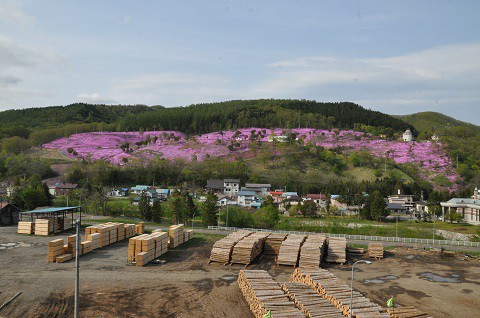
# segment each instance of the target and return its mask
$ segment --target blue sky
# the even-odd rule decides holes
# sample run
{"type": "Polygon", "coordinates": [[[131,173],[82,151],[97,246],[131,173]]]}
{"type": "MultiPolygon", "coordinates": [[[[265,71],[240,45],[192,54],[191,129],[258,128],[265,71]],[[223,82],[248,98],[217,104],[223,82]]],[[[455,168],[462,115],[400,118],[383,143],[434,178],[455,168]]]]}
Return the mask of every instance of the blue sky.
{"type": "Polygon", "coordinates": [[[382,0],[344,1],[124,1],[120,0],[84,1],[68,1],[0,0],[0,110],[70,104],[79,101],[92,103],[185,106],[195,103],[236,99],[279,98],[312,99],[319,101],[351,101],[368,108],[392,114],[405,114],[428,110],[441,112],[459,119],[480,125],[480,1],[386,1],[382,0]]]}

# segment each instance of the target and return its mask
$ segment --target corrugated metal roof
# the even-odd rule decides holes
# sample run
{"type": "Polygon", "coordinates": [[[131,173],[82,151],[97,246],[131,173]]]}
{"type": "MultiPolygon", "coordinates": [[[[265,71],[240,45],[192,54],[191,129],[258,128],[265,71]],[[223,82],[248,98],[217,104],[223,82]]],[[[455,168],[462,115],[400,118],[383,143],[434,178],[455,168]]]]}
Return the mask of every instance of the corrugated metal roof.
{"type": "Polygon", "coordinates": [[[76,206],[72,207],[54,207],[41,209],[24,212],[21,212],[21,214],[30,214],[39,213],[37,214],[46,213],[59,212],[63,211],[67,211],[75,209],[82,208],[79,206],[76,206]]]}

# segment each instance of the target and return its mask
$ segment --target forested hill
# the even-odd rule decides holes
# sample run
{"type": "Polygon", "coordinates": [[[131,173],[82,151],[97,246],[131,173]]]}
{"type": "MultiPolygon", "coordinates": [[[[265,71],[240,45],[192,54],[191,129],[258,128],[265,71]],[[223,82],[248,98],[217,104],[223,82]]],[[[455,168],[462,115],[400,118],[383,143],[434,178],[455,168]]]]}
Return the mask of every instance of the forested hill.
{"type": "Polygon", "coordinates": [[[199,134],[222,130],[229,130],[252,127],[283,128],[351,129],[362,130],[392,137],[408,128],[413,130],[413,126],[401,120],[377,111],[368,110],[356,104],[347,102],[335,103],[323,103],[305,100],[283,100],[270,99],[266,100],[239,100],[179,107],[165,108],[161,106],[147,106],[143,105],[127,106],[112,106],[77,103],[72,105],[25,109],[0,112],[0,134],[1,138],[18,137],[28,139],[32,145],[39,145],[57,138],[81,132],[101,131],[173,130],[191,134],[199,134]]]}
{"type": "Polygon", "coordinates": [[[96,105],[81,103],[76,103],[66,106],[55,106],[39,108],[33,108],[13,110],[9,110],[0,112],[0,124],[2,128],[11,128],[20,126],[31,129],[41,129],[59,127],[69,124],[90,123],[114,123],[125,116],[151,112],[163,107],[159,106],[150,107],[143,105],[126,106],[120,105],[116,106],[100,105],[96,105]]]}
{"type": "Polygon", "coordinates": [[[468,129],[480,133],[480,126],[475,125],[458,120],[438,112],[420,112],[415,114],[405,115],[396,115],[392,116],[402,120],[414,126],[418,132],[424,132],[430,134],[443,135],[454,127],[456,127],[452,129],[459,129],[459,127],[464,127],[461,129],[468,129]]]}
{"type": "Polygon", "coordinates": [[[361,125],[386,128],[384,133],[389,134],[414,127],[398,119],[376,111],[368,110],[356,104],[347,102],[335,103],[323,103],[305,100],[290,100],[265,99],[261,100],[238,100],[214,103],[193,105],[181,108],[170,108],[160,109],[152,113],[147,114],[131,115],[121,120],[120,126],[125,130],[135,130],[140,127],[146,130],[173,130],[191,133],[203,133],[227,129],[225,130],[250,127],[268,127],[299,128],[303,127],[316,128],[322,128],[359,129],[361,125]]]}

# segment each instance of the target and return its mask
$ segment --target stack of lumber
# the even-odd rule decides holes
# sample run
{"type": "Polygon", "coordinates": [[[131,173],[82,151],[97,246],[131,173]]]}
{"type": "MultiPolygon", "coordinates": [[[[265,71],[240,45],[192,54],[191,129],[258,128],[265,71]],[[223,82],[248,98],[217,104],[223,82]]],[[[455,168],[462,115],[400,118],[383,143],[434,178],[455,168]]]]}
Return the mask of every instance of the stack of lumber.
{"type": "MultiPolygon", "coordinates": [[[[413,318],[411,317],[420,318],[431,318],[431,316],[426,313],[422,312],[418,310],[413,307],[400,307],[396,308],[388,309],[387,312],[389,313],[391,318],[413,318]]],[[[355,307],[354,309],[354,314],[355,312],[355,307]]]]}
{"type": "Polygon", "coordinates": [[[369,257],[374,258],[383,258],[384,256],[384,248],[383,243],[379,242],[369,242],[368,247],[368,251],[369,257]]]}
{"type": "Polygon", "coordinates": [[[193,236],[193,230],[191,229],[189,230],[187,230],[183,232],[184,234],[184,242],[186,242],[190,240],[193,236]]]}
{"type": "Polygon", "coordinates": [[[231,257],[231,263],[242,264],[248,265],[259,255],[261,254],[263,249],[264,243],[266,239],[270,234],[270,233],[257,232],[245,237],[241,240],[233,247],[233,251],[231,257]]]}
{"type": "Polygon", "coordinates": [[[214,243],[211,253],[210,257],[210,261],[220,262],[227,263],[230,261],[232,252],[234,247],[239,241],[245,237],[253,233],[248,231],[242,230],[234,232],[223,238],[214,243]]]}
{"type": "Polygon", "coordinates": [[[316,268],[320,267],[321,262],[324,258],[324,254],[326,238],[321,235],[309,235],[305,242],[303,244],[300,251],[299,266],[303,268],[316,268]]]}
{"type": "MultiPolygon", "coordinates": [[[[72,235],[67,237],[67,245],[65,246],[68,254],[69,253],[75,255],[76,253],[76,235],[72,235]]],[[[79,254],[82,255],[81,250],[80,248],[79,254]]],[[[81,237],[80,235],[80,239],[81,241],[81,237]]]]}
{"type": "Polygon", "coordinates": [[[87,234],[86,236],[86,240],[92,242],[92,249],[96,249],[100,248],[100,234],[98,233],[94,233],[90,234],[87,234]]]}
{"type": "Polygon", "coordinates": [[[20,234],[34,234],[35,223],[33,222],[18,221],[18,228],[17,233],[20,234]]]}
{"type": "Polygon", "coordinates": [[[169,237],[167,232],[156,231],[151,234],[143,234],[129,239],[128,256],[128,263],[135,263],[136,266],[144,266],[153,260],[159,257],[164,254],[168,251],[168,241],[169,237]]]}
{"type": "Polygon", "coordinates": [[[87,240],[88,241],[82,241],[80,244],[80,255],[81,255],[92,252],[93,248],[92,242],[87,240]]]}
{"type": "Polygon", "coordinates": [[[63,255],[64,253],[64,240],[62,239],[55,239],[57,240],[53,240],[48,243],[48,253],[47,258],[48,262],[55,262],[57,257],[63,255]]]}
{"type": "Polygon", "coordinates": [[[136,234],[143,234],[145,229],[145,223],[143,222],[139,222],[135,227],[136,234]]]}
{"type": "Polygon", "coordinates": [[[287,236],[286,240],[283,241],[280,248],[277,260],[277,264],[282,265],[297,266],[299,255],[300,249],[302,245],[305,240],[306,236],[304,235],[291,234],[287,236]]]}
{"type": "Polygon", "coordinates": [[[329,237],[328,242],[328,248],[326,261],[332,263],[337,263],[344,264],[346,261],[346,240],[345,238],[337,237],[329,237]]]}
{"type": "Polygon", "coordinates": [[[261,318],[271,310],[271,317],[280,318],[304,318],[305,316],[300,310],[296,308],[294,304],[283,291],[278,283],[277,284],[265,270],[242,270],[239,274],[237,282],[244,297],[248,304],[253,315],[257,318],[261,318]]]}
{"type": "Polygon", "coordinates": [[[35,235],[38,235],[47,236],[52,232],[53,234],[53,224],[50,220],[46,219],[36,219],[35,222],[35,226],[34,231],[35,235]]]}
{"type": "MultiPolygon", "coordinates": [[[[351,287],[349,286],[329,271],[322,269],[309,270],[296,268],[289,281],[296,282],[300,282],[310,286],[334,306],[342,311],[345,316],[350,316],[350,307],[351,287]]],[[[368,299],[359,292],[354,290],[353,295],[353,311],[354,317],[363,318],[376,317],[385,318],[389,317],[389,314],[384,312],[383,308],[368,299]]]]}
{"type": "Polygon", "coordinates": [[[136,234],[136,225],[134,224],[126,224],[124,225],[125,231],[125,238],[129,238],[135,236],[136,234]]]}
{"type": "Polygon", "coordinates": [[[296,307],[300,309],[308,318],[343,318],[344,316],[342,312],[321,296],[309,286],[298,282],[291,282],[280,284],[283,290],[294,303],[296,307]]]}
{"type": "Polygon", "coordinates": [[[265,242],[264,249],[264,253],[267,255],[273,255],[277,256],[279,253],[280,248],[282,243],[285,239],[288,236],[284,234],[275,234],[271,233],[267,238],[265,242]]]}
{"type": "Polygon", "coordinates": [[[179,225],[174,225],[170,226],[169,231],[169,247],[171,248],[175,248],[180,245],[184,243],[184,225],[182,224],[177,224],[179,225]]]}
{"type": "Polygon", "coordinates": [[[347,247],[347,252],[350,254],[356,254],[358,255],[363,254],[365,253],[364,248],[351,247],[347,247]]]}

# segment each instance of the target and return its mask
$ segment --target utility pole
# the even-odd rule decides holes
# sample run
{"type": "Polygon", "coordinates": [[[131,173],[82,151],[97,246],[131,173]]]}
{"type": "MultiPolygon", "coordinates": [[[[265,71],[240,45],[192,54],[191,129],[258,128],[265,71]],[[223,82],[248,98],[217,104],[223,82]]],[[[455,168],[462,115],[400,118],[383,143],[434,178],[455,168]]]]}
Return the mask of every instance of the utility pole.
{"type": "Polygon", "coordinates": [[[228,198],[227,196],[226,207],[226,227],[228,227],[228,198]]]}
{"type": "Polygon", "coordinates": [[[80,240],[80,229],[81,221],[82,220],[78,219],[75,223],[76,229],[76,255],[75,266],[76,270],[75,289],[75,293],[74,314],[74,318],[78,318],[79,310],[79,266],[80,268],[79,262],[80,240]]]}

